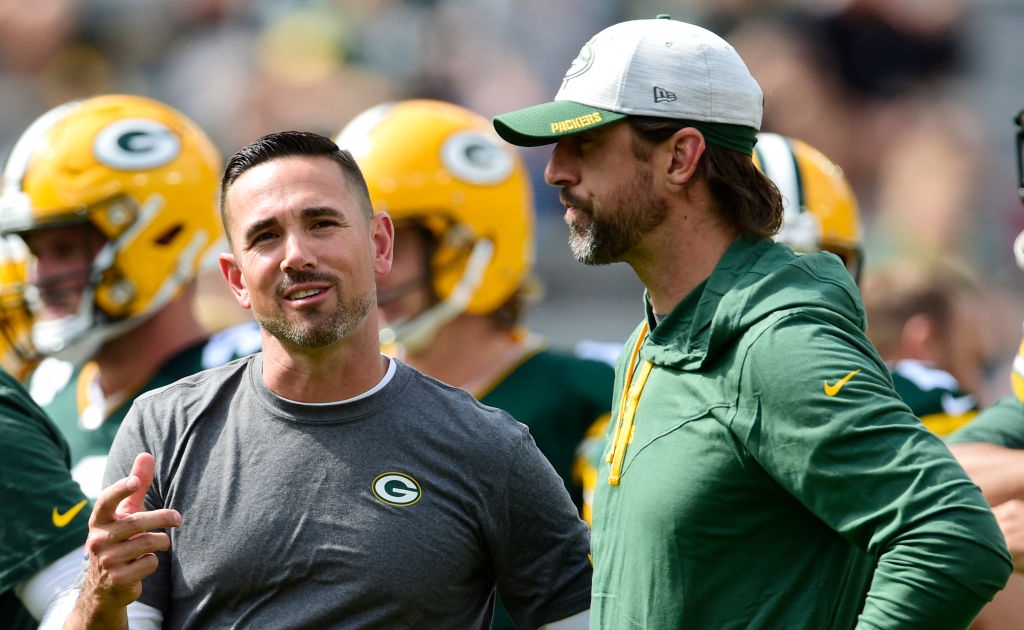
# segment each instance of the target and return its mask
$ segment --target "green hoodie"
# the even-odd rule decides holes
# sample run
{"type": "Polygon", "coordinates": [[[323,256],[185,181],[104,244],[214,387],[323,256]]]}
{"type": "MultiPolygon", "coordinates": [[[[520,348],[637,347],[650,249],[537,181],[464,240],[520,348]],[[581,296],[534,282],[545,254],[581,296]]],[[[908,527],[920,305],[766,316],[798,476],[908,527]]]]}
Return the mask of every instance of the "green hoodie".
{"type": "Polygon", "coordinates": [[[731,245],[709,278],[678,304],[656,327],[647,301],[647,321],[633,334],[617,364],[612,438],[623,409],[618,407],[625,382],[641,383],[644,363],[652,364],[638,400],[630,439],[609,440],[609,451],[622,448],[619,485],[609,484],[610,463],[602,460],[594,504],[592,628],[615,630],[641,628],[825,630],[834,628],[927,629],[964,628],[1007,580],[1012,567],[1003,537],[982,495],[937,436],[926,429],[895,394],[888,371],[865,335],[865,313],[855,284],[836,257],[826,253],[799,255],[769,240],[741,237],[731,245]],[[630,369],[630,352],[649,325],[653,330],[640,345],[635,371],[630,369]]]}

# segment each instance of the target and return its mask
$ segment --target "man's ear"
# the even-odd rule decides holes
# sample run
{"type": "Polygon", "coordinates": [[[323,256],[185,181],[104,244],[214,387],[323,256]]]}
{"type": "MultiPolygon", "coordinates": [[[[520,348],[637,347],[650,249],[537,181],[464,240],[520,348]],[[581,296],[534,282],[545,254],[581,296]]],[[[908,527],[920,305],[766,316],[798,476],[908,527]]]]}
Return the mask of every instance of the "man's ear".
{"type": "Polygon", "coordinates": [[[385,274],[389,272],[392,266],[394,238],[394,226],[391,218],[386,212],[376,212],[370,220],[370,231],[373,244],[375,257],[374,264],[374,270],[376,274],[385,274]]]}
{"type": "Polygon", "coordinates": [[[692,180],[696,171],[699,161],[705,150],[705,141],[703,135],[696,129],[692,127],[686,127],[677,131],[668,141],[668,147],[671,152],[668,170],[666,174],[670,183],[677,185],[684,185],[692,180]]]}
{"type": "Polygon", "coordinates": [[[907,357],[920,360],[931,361],[935,358],[931,349],[941,342],[937,337],[938,329],[933,319],[925,313],[917,313],[906,319],[900,334],[900,349],[902,354],[907,357]]]}
{"type": "Polygon", "coordinates": [[[232,253],[221,253],[218,259],[221,272],[237,301],[243,308],[247,309],[251,308],[251,303],[250,298],[244,277],[232,253]]]}

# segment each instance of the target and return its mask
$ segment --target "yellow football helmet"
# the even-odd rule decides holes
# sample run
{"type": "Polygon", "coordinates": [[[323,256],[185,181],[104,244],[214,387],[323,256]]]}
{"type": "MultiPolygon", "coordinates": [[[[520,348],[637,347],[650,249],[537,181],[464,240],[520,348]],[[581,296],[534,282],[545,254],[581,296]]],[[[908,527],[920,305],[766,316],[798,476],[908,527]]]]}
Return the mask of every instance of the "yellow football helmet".
{"type": "Polygon", "coordinates": [[[226,245],[216,203],[222,159],[214,144],[196,124],[169,106],[147,98],[129,95],[105,95],[67,103],[44,113],[21,135],[6,162],[0,199],[0,229],[6,235],[23,234],[53,226],[92,224],[107,240],[93,261],[88,285],[76,314],[56,320],[35,322],[32,340],[42,353],[74,361],[86,358],[106,340],[134,326],[178,296],[205,266],[212,264],[226,245]]]}
{"type": "Polygon", "coordinates": [[[460,106],[444,102],[420,99],[378,105],[356,116],[335,138],[339,146],[352,152],[366,179],[375,211],[386,211],[396,223],[413,222],[426,227],[437,239],[437,248],[430,262],[431,283],[440,303],[407,322],[390,322],[391,328],[382,332],[382,342],[398,341],[407,348],[428,343],[439,327],[460,313],[487,314],[498,310],[521,286],[534,268],[534,221],[532,193],[526,168],[515,149],[499,138],[488,120],[460,106]]]}
{"type": "Polygon", "coordinates": [[[35,350],[31,341],[31,332],[33,317],[29,302],[31,291],[27,281],[27,265],[28,253],[19,239],[8,237],[0,239],[0,366],[10,374],[23,381],[41,358],[35,350]]]}
{"type": "Polygon", "coordinates": [[[851,187],[840,167],[817,150],[801,140],[763,131],[758,137],[753,156],[755,164],[777,185],[783,198],[784,210],[783,225],[775,238],[800,252],[830,251],[840,257],[855,280],[859,280],[863,262],[862,229],[857,202],[851,187]]]}

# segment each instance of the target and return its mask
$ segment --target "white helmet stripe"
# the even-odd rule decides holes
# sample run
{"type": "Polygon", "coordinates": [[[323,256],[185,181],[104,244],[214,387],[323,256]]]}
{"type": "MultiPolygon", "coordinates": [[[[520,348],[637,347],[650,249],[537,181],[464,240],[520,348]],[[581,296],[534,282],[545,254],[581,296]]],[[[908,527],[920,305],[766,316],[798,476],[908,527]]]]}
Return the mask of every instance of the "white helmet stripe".
{"type": "Polygon", "coordinates": [[[21,182],[33,151],[37,146],[40,138],[72,109],[77,106],[79,102],[75,101],[56,106],[38,118],[26,129],[12,149],[8,157],[3,172],[4,192],[21,192],[21,182]]]}
{"type": "Polygon", "coordinates": [[[787,139],[777,134],[771,133],[760,133],[755,147],[762,171],[773,181],[782,195],[784,211],[786,216],[792,213],[800,213],[803,207],[802,187],[796,161],[796,157],[787,139]]]}

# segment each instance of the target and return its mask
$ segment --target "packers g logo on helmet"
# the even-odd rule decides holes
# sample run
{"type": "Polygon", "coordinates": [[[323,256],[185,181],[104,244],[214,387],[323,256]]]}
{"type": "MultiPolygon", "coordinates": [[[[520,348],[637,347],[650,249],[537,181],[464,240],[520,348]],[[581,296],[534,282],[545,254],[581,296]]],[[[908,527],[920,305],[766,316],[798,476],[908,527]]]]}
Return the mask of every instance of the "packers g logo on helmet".
{"type": "Polygon", "coordinates": [[[839,256],[855,279],[859,279],[863,263],[862,228],[857,201],[841,168],[816,149],[797,139],[763,131],[758,137],[753,156],[755,165],[773,181],[782,195],[784,209],[783,224],[775,239],[801,252],[829,251],[839,256]]]}
{"type": "Polygon", "coordinates": [[[42,115],[19,138],[5,164],[0,202],[0,230],[6,235],[20,235],[52,226],[92,225],[106,239],[90,270],[90,283],[83,295],[78,313],[55,320],[36,321],[32,336],[39,351],[72,361],[90,355],[102,342],[132,327],[180,295],[202,269],[211,264],[226,245],[216,205],[217,188],[222,162],[219,151],[195,123],[169,106],[147,98],[129,95],[107,95],[66,103],[42,115]]]}
{"type": "Polygon", "coordinates": [[[94,153],[99,161],[113,168],[124,170],[135,170],[150,169],[165,165],[181,153],[181,143],[168,127],[154,120],[132,118],[118,121],[111,124],[97,134],[94,144],[94,153]]]}

